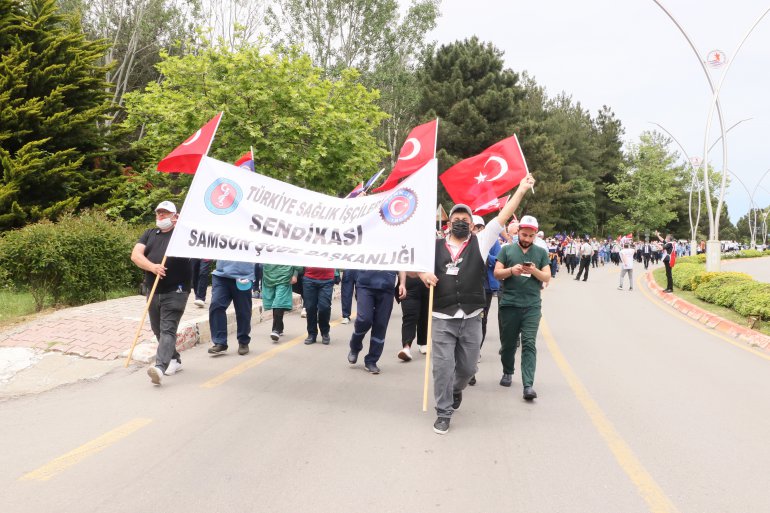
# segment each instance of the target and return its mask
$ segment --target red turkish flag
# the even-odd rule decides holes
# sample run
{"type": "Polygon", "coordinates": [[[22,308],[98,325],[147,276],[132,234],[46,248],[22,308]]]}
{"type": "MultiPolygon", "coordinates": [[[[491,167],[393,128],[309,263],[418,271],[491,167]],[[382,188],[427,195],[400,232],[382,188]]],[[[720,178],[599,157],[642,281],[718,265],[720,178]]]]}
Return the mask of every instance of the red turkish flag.
{"type": "Polygon", "coordinates": [[[451,167],[439,177],[450,196],[455,203],[461,203],[471,206],[482,206],[506,193],[518,184],[528,173],[527,167],[517,139],[515,135],[496,143],[477,155],[464,160],[451,167]]]}
{"type": "Polygon", "coordinates": [[[502,197],[498,198],[477,207],[472,206],[474,205],[468,205],[472,208],[475,215],[483,216],[493,212],[498,211],[506,204],[510,197],[510,194],[502,197]]]}
{"type": "Polygon", "coordinates": [[[203,156],[207,155],[215,134],[220,122],[223,112],[218,114],[158,163],[157,170],[162,172],[194,174],[203,156]]]}
{"type": "Polygon", "coordinates": [[[396,165],[381,186],[373,190],[373,192],[383,192],[395,188],[401,180],[422,168],[429,161],[435,157],[438,119],[431,122],[418,126],[412,129],[402,147],[396,165]]]}

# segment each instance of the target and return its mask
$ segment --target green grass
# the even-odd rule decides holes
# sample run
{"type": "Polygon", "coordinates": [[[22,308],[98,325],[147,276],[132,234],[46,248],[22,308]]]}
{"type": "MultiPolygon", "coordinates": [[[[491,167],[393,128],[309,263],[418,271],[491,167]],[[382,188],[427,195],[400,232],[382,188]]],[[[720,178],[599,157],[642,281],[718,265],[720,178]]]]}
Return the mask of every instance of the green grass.
{"type": "MultiPolygon", "coordinates": [[[[36,312],[35,307],[35,302],[31,294],[27,292],[16,292],[5,289],[0,291],[0,326],[7,326],[18,322],[22,322],[31,318],[40,313],[45,313],[51,311],[52,307],[50,301],[46,302],[45,309],[41,312],[36,312]]],[[[109,291],[107,294],[107,299],[115,299],[138,294],[138,290],[132,288],[109,291]]]]}
{"type": "Polygon", "coordinates": [[[0,325],[7,325],[22,320],[26,317],[36,313],[35,306],[35,302],[31,294],[27,293],[20,293],[7,290],[0,290],[0,325]]]}
{"type": "MultiPolygon", "coordinates": [[[[748,323],[747,319],[731,309],[709,303],[698,298],[693,291],[686,291],[675,288],[674,293],[675,295],[697,307],[744,327],[748,327],[748,323]]],[[[662,288],[666,287],[665,268],[660,268],[653,271],[653,277],[658,285],[662,288]]],[[[760,328],[754,330],[764,334],[770,336],[770,323],[764,322],[760,324],[760,328]]]]}

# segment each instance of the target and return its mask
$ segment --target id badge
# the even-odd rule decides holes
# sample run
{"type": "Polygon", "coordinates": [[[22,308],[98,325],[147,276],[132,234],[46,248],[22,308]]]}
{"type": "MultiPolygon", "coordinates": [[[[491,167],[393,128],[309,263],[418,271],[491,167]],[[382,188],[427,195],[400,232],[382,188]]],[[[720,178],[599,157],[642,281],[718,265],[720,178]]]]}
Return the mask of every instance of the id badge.
{"type": "Polygon", "coordinates": [[[447,267],[447,275],[451,275],[453,276],[458,275],[459,271],[459,267],[455,265],[451,264],[450,263],[447,267]]]}

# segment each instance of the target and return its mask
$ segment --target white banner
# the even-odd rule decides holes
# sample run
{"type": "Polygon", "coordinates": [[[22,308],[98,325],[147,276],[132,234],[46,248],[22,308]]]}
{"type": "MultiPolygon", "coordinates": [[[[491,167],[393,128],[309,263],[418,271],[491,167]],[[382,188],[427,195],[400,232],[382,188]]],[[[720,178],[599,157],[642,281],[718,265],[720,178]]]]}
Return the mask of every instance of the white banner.
{"type": "Polygon", "coordinates": [[[433,271],[435,247],[435,207],[437,203],[437,160],[433,160],[390,191],[357,198],[335,198],[294,186],[205,156],[193,179],[167,250],[167,256],[214,259],[332,268],[419,271],[433,271]]]}

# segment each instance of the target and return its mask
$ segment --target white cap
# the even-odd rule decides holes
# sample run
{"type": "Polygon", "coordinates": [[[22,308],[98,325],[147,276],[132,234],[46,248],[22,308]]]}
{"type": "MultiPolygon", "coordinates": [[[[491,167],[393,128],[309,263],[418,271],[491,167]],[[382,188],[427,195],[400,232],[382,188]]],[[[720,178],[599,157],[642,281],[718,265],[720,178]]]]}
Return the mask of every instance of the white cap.
{"type": "Polygon", "coordinates": [[[485,226],[485,222],[484,220],[481,216],[477,215],[473,215],[472,217],[473,225],[475,226],[482,225],[480,226],[485,226]]]}
{"type": "Polygon", "coordinates": [[[537,236],[540,238],[544,238],[544,232],[542,231],[538,231],[537,236]]]}
{"type": "Polygon", "coordinates": [[[519,225],[520,229],[524,228],[528,228],[532,229],[536,231],[539,229],[538,222],[535,217],[528,215],[521,217],[519,225]]]}
{"type": "Polygon", "coordinates": [[[170,201],[163,201],[156,207],[155,211],[161,210],[165,210],[174,214],[178,213],[177,212],[175,205],[170,201]]]}

